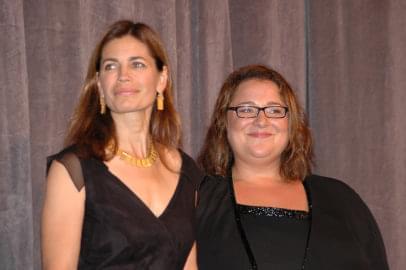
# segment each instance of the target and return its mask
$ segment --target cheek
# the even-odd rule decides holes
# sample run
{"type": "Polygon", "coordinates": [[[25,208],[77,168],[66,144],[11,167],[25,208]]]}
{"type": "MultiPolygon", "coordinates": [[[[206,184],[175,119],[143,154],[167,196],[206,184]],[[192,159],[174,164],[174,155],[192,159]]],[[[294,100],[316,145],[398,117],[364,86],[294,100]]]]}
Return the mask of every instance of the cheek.
{"type": "Polygon", "coordinates": [[[245,129],[249,124],[249,120],[241,119],[232,116],[228,116],[227,119],[227,135],[230,146],[234,149],[240,145],[244,140],[245,129]]]}
{"type": "Polygon", "coordinates": [[[235,133],[232,129],[231,130],[228,126],[227,131],[227,139],[233,153],[234,151],[235,153],[236,146],[239,146],[237,145],[239,144],[235,143],[239,141],[236,135],[236,131],[235,133]]]}
{"type": "Polygon", "coordinates": [[[107,74],[102,76],[99,81],[100,85],[104,92],[108,90],[113,86],[116,81],[114,73],[110,73],[112,74],[107,74]]]}
{"type": "Polygon", "coordinates": [[[278,119],[271,124],[275,129],[282,133],[289,133],[289,124],[286,118],[282,118],[284,119],[278,119]]]}
{"type": "Polygon", "coordinates": [[[229,114],[227,118],[227,130],[229,130],[231,132],[243,132],[243,131],[252,121],[249,119],[245,119],[237,118],[236,116],[232,115],[229,114]]]}
{"type": "Polygon", "coordinates": [[[150,86],[151,87],[157,87],[159,84],[159,74],[151,72],[150,73],[146,73],[142,75],[144,76],[134,76],[134,80],[141,84],[150,86]]]}
{"type": "Polygon", "coordinates": [[[289,125],[286,120],[286,122],[281,123],[278,127],[279,131],[282,136],[284,147],[285,149],[289,142],[289,133],[290,135],[289,125]]]}
{"type": "Polygon", "coordinates": [[[230,118],[230,114],[228,114],[227,117],[226,129],[227,131],[227,139],[232,149],[234,149],[234,144],[235,138],[234,140],[235,134],[235,125],[234,120],[231,116],[230,118]]]}

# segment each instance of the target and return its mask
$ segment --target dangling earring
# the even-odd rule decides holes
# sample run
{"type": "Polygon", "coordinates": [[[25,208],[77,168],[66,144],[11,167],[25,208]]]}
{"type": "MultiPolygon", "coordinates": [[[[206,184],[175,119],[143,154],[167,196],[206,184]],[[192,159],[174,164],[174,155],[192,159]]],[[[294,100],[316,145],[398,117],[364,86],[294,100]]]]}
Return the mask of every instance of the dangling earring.
{"type": "Polygon", "coordinates": [[[105,114],[106,110],[106,106],[104,97],[102,96],[100,96],[100,113],[101,115],[105,114]]]}
{"type": "Polygon", "coordinates": [[[157,99],[157,110],[161,111],[164,110],[164,97],[162,93],[158,92],[157,99]]]}

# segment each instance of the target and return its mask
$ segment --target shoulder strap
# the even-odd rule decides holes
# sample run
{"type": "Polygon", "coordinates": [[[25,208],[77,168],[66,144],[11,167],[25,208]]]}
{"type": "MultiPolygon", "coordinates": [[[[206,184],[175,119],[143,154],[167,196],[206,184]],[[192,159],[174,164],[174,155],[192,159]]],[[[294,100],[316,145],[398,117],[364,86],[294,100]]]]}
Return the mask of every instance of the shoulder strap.
{"type": "Polygon", "coordinates": [[[250,262],[250,270],[257,270],[258,268],[257,263],[250,245],[248,240],[244,229],[242,225],[241,218],[240,214],[237,208],[237,204],[234,190],[232,177],[231,170],[229,170],[226,180],[228,182],[230,190],[232,203],[233,206],[235,219],[238,231],[245,250],[247,255],[250,262]]]}

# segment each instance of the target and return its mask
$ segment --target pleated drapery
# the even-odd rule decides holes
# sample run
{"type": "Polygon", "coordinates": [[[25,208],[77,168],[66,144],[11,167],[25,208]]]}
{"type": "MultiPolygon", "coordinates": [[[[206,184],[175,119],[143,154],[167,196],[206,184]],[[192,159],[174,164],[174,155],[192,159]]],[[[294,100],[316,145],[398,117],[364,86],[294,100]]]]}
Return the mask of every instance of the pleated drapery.
{"type": "Polygon", "coordinates": [[[68,121],[79,95],[80,86],[83,82],[91,51],[108,25],[119,19],[128,19],[145,22],[158,31],[169,53],[175,85],[176,106],[182,118],[183,132],[183,149],[195,157],[201,146],[219,88],[227,75],[233,70],[241,66],[254,63],[266,64],[280,71],[292,85],[306,109],[314,136],[317,165],[315,172],[342,179],[354,188],[369,205],[379,224],[385,241],[391,269],[400,270],[406,268],[406,236],[405,232],[406,178],[406,90],[406,2],[402,0],[299,0],[295,1],[273,0],[210,0],[204,1],[182,0],[155,1],[147,0],[122,0],[118,1],[98,0],[0,0],[0,269],[40,269],[40,217],[45,184],[45,157],[61,148],[68,121]]]}

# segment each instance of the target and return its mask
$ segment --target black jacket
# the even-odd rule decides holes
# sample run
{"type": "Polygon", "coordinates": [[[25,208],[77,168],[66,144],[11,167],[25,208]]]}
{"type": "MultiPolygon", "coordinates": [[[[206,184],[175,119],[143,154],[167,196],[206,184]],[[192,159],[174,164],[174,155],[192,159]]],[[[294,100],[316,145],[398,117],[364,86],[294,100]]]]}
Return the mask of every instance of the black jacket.
{"type": "MultiPolygon", "coordinates": [[[[315,175],[311,175],[306,178],[304,182],[312,207],[310,235],[305,265],[305,269],[318,270],[388,270],[388,265],[384,245],[377,225],[369,209],[355,191],[341,181],[315,175]]],[[[249,261],[240,239],[234,218],[233,205],[230,195],[230,188],[226,180],[221,177],[206,177],[200,188],[197,212],[198,218],[198,234],[197,241],[199,270],[231,269],[237,270],[236,265],[238,265],[238,269],[249,269],[249,261]],[[240,250],[239,254],[230,254],[226,249],[232,245],[240,250]]]]}

